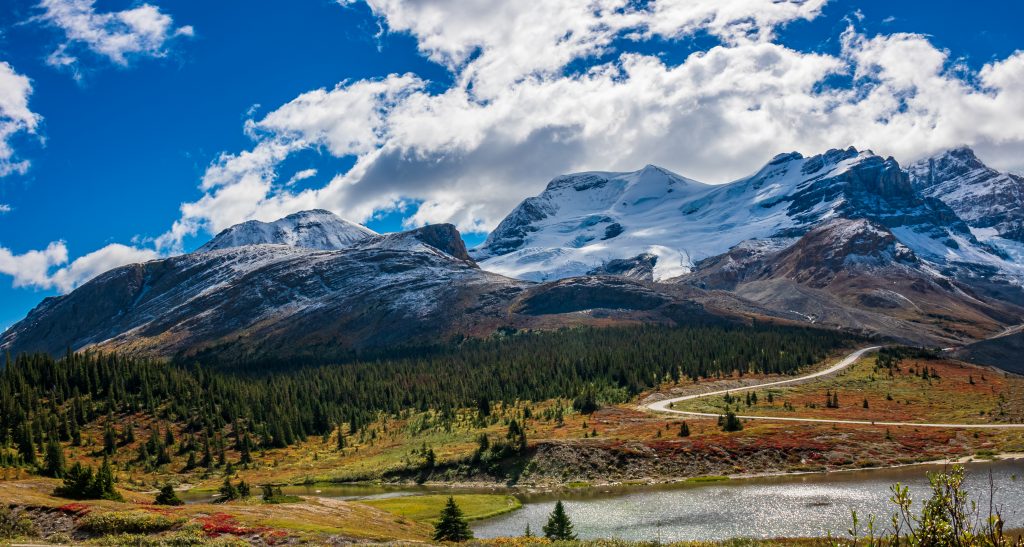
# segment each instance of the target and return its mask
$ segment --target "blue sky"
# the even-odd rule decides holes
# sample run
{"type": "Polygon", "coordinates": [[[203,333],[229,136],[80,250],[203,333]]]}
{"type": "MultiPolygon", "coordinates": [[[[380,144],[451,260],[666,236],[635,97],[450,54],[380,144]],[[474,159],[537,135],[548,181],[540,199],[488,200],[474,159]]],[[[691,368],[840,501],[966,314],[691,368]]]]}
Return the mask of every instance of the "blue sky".
{"type": "Polygon", "coordinates": [[[956,144],[971,144],[996,167],[1018,170],[1023,136],[984,120],[990,110],[973,112],[977,125],[949,114],[977,93],[993,99],[993,120],[1021,97],[1009,86],[1019,74],[1021,3],[933,1],[792,3],[803,12],[731,14],[712,6],[699,17],[653,10],[652,3],[628,4],[649,12],[640,23],[615,19],[610,30],[591,31],[584,14],[567,9],[538,18],[529,4],[426,2],[345,2],[310,0],[283,2],[150,0],[150,4],[112,0],[10,0],[0,6],[0,59],[16,77],[9,93],[19,97],[18,82],[28,82],[32,92],[23,95],[34,119],[7,112],[9,157],[0,159],[13,167],[0,180],[0,329],[9,326],[45,297],[62,293],[99,271],[130,259],[190,251],[228,224],[254,217],[267,220],[306,206],[322,206],[383,232],[430,222],[455,222],[473,245],[520,199],[536,193],[555,174],[577,169],[631,169],[652,162],[712,183],[740,177],[781,150],[814,151],[854,143],[908,161],[956,144]],[[929,105],[886,111],[888,99],[909,97],[926,97],[929,105]],[[738,102],[767,115],[737,121],[723,107],[738,102]],[[786,110],[796,97],[816,101],[809,112],[786,110]],[[61,241],[67,256],[33,257],[61,241]],[[73,268],[74,261],[115,244],[120,247],[73,268]],[[117,14],[130,12],[147,19],[134,28],[117,14]],[[312,168],[317,174],[288,184],[295,174],[312,168]],[[684,127],[699,127],[702,133],[689,142],[684,127]],[[749,79],[768,81],[742,93],[749,79]],[[938,57],[939,68],[915,73],[938,57]],[[692,90],[687,84],[718,71],[692,90]],[[724,89],[713,95],[706,90],[719,83],[724,89]],[[605,78],[593,71],[619,71],[605,78]]]}

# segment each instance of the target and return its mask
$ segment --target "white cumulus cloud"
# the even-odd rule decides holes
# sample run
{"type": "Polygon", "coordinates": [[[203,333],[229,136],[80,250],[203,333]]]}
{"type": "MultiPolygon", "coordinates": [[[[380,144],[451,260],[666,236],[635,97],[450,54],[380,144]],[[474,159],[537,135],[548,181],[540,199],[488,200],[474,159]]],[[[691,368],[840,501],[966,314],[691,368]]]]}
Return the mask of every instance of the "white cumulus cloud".
{"type": "Polygon", "coordinates": [[[37,5],[43,12],[34,19],[53,25],[63,31],[66,40],[47,58],[48,63],[57,67],[67,67],[77,63],[77,50],[83,47],[119,65],[127,65],[131,56],[144,56],[159,57],[165,55],[168,42],[179,36],[194,36],[194,29],[190,26],[175,27],[172,17],[153,5],[144,3],[122,11],[101,12],[96,9],[94,0],[43,0],[37,5]]]}
{"type": "Polygon", "coordinates": [[[358,222],[418,202],[406,224],[453,222],[464,230],[489,231],[519,201],[538,192],[556,174],[582,170],[628,170],[652,163],[707,182],[720,183],[751,173],[778,152],[797,150],[809,154],[852,145],[910,161],[945,148],[968,143],[998,169],[1024,169],[1024,52],[993,60],[975,72],[967,69],[923,35],[906,33],[869,36],[851,26],[838,37],[841,48],[835,53],[800,51],[775,40],[780,26],[818,16],[825,0],[653,0],[644,4],[626,0],[524,0],[515,3],[480,0],[366,0],[388,31],[413,35],[422,54],[451,70],[453,85],[438,90],[414,74],[392,74],[308,91],[244,125],[252,147],[223,153],[208,168],[199,187],[200,198],[182,205],[180,219],[154,243],[161,253],[180,251],[185,236],[215,232],[248,219],[272,220],[301,209],[326,208],[358,222]],[[354,161],[352,168],[305,189],[277,179],[282,162],[308,149],[354,161]],[[717,37],[719,44],[670,62],[649,48],[701,32],[717,37]]]}
{"type": "Polygon", "coordinates": [[[999,168],[1022,168],[1024,163],[1015,152],[1024,142],[1023,53],[990,63],[973,75],[957,66],[922,34],[867,36],[850,27],[841,36],[842,51],[834,55],[794,50],[773,40],[778,26],[818,16],[825,1],[740,0],[735,2],[658,0],[642,5],[624,0],[491,2],[484,0],[367,0],[391,31],[411,33],[424,54],[453,71],[455,84],[443,91],[431,91],[413,74],[343,83],[334,88],[309,91],[245,126],[255,143],[251,150],[225,154],[205,173],[200,200],[182,205],[182,217],[160,242],[168,248],[179,247],[183,235],[216,231],[247,219],[269,220],[300,209],[322,207],[358,221],[414,201],[422,204],[406,221],[408,225],[451,221],[464,230],[488,231],[520,200],[541,190],[548,179],[562,172],[593,169],[628,170],[651,162],[708,182],[725,182],[751,172],[776,153],[793,149],[813,154],[831,147],[859,146],[909,161],[946,147],[969,143],[999,168]],[[299,191],[275,182],[277,165],[295,152],[312,146],[338,157],[355,157],[354,166],[320,186],[299,191]],[[672,64],[655,55],[613,50],[613,45],[659,37],[670,40],[703,31],[719,37],[721,44],[672,64]]]}
{"type": "Polygon", "coordinates": [[[0,273],[13,277],[13,287],[31,287],[45,289],[57,289],[64,293],[70,291],[101,273],[126,264],[144,262],[159,257],[155,251],[116,244],[111,244],[80,257],[69,263],[69,254],[66,244],[62,241],[50,243],[44,250],[31,250],[22,254],[15,254],[10,249],[0,246],[0,273]]]}
{"type": "Polygon", "coordinates": [[[29,109],[29,98],[32,92],[32,86],[30,80],[25,76],[16,72],[8,62],[0,62],[0,177],[15,173],[25,173],[29,166],[28,160],[18,160],[10,141],[18,133],[34,133],[41,121],[41,117],[29,109]]]}

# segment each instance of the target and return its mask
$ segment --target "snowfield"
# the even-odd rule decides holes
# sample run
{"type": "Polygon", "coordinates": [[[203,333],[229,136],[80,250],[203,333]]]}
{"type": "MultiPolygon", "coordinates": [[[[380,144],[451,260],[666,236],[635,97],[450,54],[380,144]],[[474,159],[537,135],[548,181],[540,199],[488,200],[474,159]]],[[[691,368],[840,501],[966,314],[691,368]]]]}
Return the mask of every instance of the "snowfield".
{"type": "Polygon", "coordinates": [[[652,279],[665,280],[689,273],[699,260],[722,254],[741,243],[757,240],[788,241],[827,220],[838,217],[871,219],[889,228],[904,245],[940,269],[949,264],[979,265],[1019,281],[1024,275],[1018,254],[999,253],[973,236],[969,227],[941,202],[926,199],[912,188],[909,175],[894,160],[851,148],[808,157],[793,153],[779,155],[754,174],[725,185],[708,185],[651,165],[634,172],[587,172],[558,177],[538,196],[526,199],[471,253],[484,269],[519,279],[543,281],[588,274],[615,260],[630,259],[645,253],[656,256],[652,279]]]}

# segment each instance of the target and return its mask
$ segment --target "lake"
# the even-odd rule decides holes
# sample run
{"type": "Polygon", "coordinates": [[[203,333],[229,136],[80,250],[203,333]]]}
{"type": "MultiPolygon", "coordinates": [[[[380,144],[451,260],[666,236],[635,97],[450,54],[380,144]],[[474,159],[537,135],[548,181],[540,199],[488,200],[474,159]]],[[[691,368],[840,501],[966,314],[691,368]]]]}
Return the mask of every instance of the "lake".
{"type": "MultiPolygon", "coordinates": [[[[871,513],[878,516],[877,526],[887,527],[891,510],[889,485],[898,482],[910,487],[916,510],[929,491],[925,472],[943,470],[942,466],[922,465],[890,469],[850,471],[729,480],[707,483],[687,483],[675,485],[602,487],[570,489],[554,493],[513,492],[523,503],[521,510],[471,524],[476,536],[482,538],[522,535],[528,522],[533,532],[539,534],[556,500],[561,498],[580,538],[609,538],[670,541],[695,540],[718,540],[739,537],[762,538],[823,536],[827,533],[844,534],[851,523],[851,510],[856,510],[863,523],[871,513]]],[[[990,469],[995,487],[994,500],[1009,528],[1024,528],[1024,460],[968,464],[965,484],[973,499],[980,500],[987,516],[990,469]]],[[[433,493],[503,492],[495,488],[457,489],[426,487],[322,484],[283,487],[284,494],[358,500],[433,493]]],[[[187,503],[208,502],[217,497],[215,492],[181,493],[187,503]]]]}
{"type": "MultiPolygon", "coordinates": [[[[695,540],[719,540],[737,537],[761,538],[822,536],[829,532],[843,535],[851,523],[851,510],[856,510],[863,523],[869,514],[880,515],[876,525],[884,527],[888,525],[890,485],[897,481],[909,486],[917,507],[929,490],[925,472],[942,470],[941,466],[913,466],[894,469],[842,472],[735,480],[680,486],[643,488],[638,490],[609,489],[605,492],[590,489],[560,494],[579,538],[609,538],[670,541],[695,540]]],[[[1024,461],[968,465],[965,486],[976,499],[983,500],[987,517],[989,473],[991,469],[995,486],[995,503],[1001,507],[1007,528],[1024,527],[1024,461]]],[[[555,497],[548,494],[519,496],[525,504],[521,510],[473,524],[474,533],[479,538],[521,535],[529,522],[533,533],[539,533],[555,503],[555,497]]]]}

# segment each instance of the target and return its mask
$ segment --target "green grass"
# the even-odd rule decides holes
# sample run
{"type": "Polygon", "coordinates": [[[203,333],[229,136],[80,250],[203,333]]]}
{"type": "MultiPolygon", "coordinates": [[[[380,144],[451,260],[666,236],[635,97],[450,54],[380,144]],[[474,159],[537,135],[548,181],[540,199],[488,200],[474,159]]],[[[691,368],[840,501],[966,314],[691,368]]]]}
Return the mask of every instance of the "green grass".
{"type": "MultiPolygon", "coordinates": [[[[429,523],[435,522],[448,499],[449,495],[423,495],[371,500],[360,502],[418,522],[429,523]]],[[[521,507],[521,502],[513,496],[494,494],[458,494],[453,497],[467,520],[475,520],[487,518],[513,511],[521,507]]]]}
{"type": "Polygon", "coordinates": [[[716,482],[729,480],[729,478],[725,476],[720,476],[711,475],[707,476],[701,476],[689,478],[685,482],[697,483],[716,482]]]}

